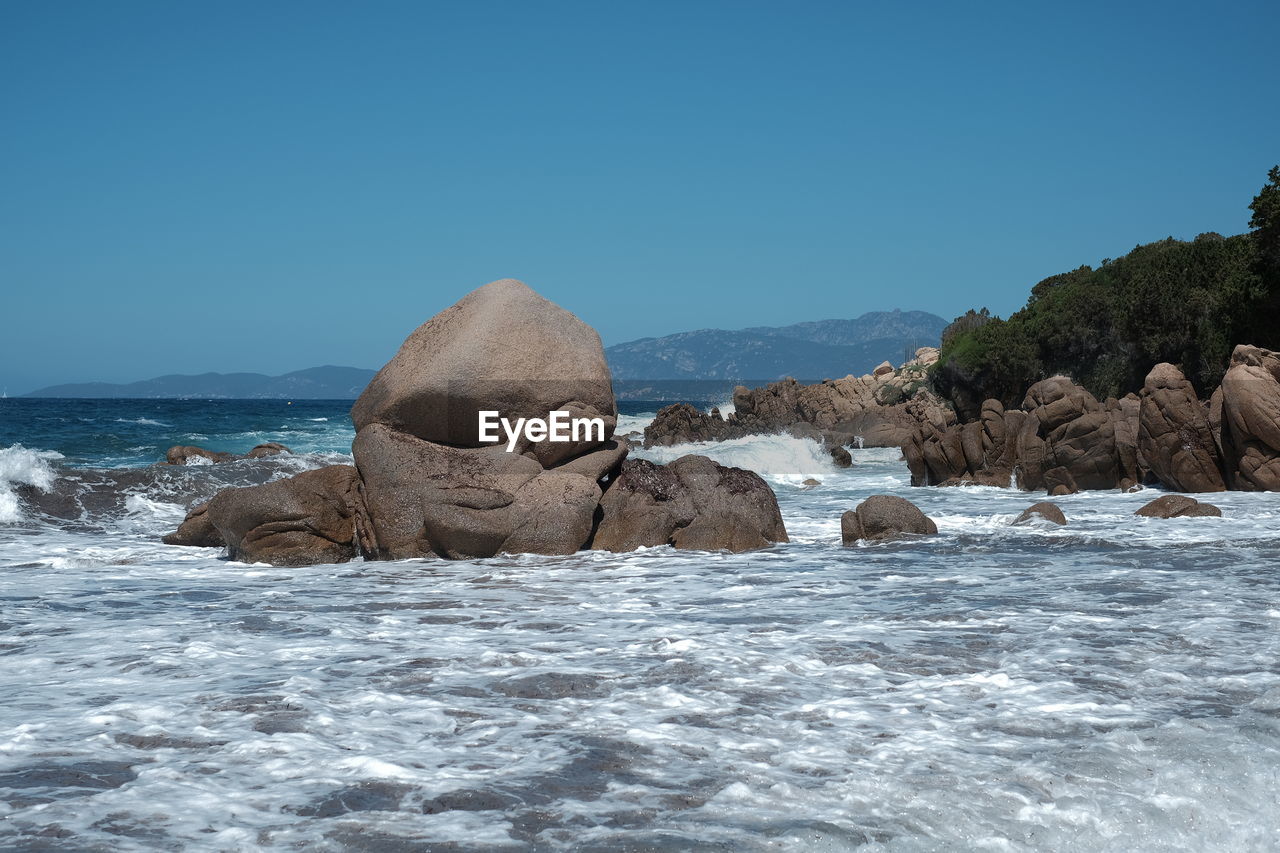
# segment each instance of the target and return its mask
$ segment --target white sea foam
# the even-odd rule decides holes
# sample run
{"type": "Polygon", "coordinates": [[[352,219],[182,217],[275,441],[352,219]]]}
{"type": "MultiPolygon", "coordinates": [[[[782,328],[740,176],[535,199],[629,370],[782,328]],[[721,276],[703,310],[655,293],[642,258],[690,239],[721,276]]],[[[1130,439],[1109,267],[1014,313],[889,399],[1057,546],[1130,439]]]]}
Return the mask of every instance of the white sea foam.
{"type": "Polygon", "coordinates": [[[705,455],[724,465],[751,470],[770,480],[781,482],[799,482],[805,479],[830,473],[836,470],[829,455],[817,441],[787,435],[757,435],[717,442],[695,442],[633,450],[633,455],[663,464],[688,454],[705,455]]]}
{"type": "Polygon", "coordinates": [[[21,519],[22,515],[17,496],[12,487],[22,484],[29,485],[46,492],[51,486],[56,475],[49,462],[63,458],[61,453],[25,448],[19,444],[0,449],[0,523],[12,523],[21,519]]]}
{"type": "MultiPolygon", "coordinates": [[[[158,542],[184,509],[160,491],[133,492],[106,533],[50,525],[0,531],[0,567],[6,598],[0,636],[0,740],[0,846],[41,846],[52,834],[65,847],[212,849],[591,849],[1152,851],[1273,849],[1280,826],[1280,679],[1273,662],[1280,658],[1280,494],[1212,494],[1224,518],[1145,520],[1132,512],[1158,494],[1087,493],[1056,498],[1070,524],[1010,527],[1013,516],[1043,496],[987,487],[913,489],[897,449],[853,450],[854,469],[835,470],[815,442],[778,436],[635,452],[655,459],[702,451],[773,479],[791,543],[744,555],[670,550],[282,568],[229,563],[214,549],[169,547],[158,542]],[[847,549],[840,545],[840,515],[873,493],[903,494],[939,522],[940,536],[847,549]],[[818,461],[816,488],[794,482],[818,461]]],[[[54,469],[39,452],[21,449],[22,470],[54,469]]],[[[306,454],[281,462],[281,473],[330,458],[306,454]]],[[[173,474],[198,478],[238,469],[221,467],[173,474]]]]}
{"type": "Polygon", "coordinates": [[[633,432],[642,433],[646,427],[650,425],[656,415],[656,412],[631,415],[619,413],[615,434],[624,435],[633,432]]]}

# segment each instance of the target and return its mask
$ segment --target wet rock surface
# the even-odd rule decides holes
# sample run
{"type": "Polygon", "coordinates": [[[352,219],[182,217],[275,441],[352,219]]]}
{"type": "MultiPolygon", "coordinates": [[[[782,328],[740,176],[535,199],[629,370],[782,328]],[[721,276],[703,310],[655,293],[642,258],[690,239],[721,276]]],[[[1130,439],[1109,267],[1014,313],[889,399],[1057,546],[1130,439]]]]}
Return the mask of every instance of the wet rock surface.
{"type": "Polygon", "coordinates": [[[1182,495],[1166,495],[1152,501],[1135,511],[1135,515],[1146,517],[1164,519],[1186,517],[1221,517],[1222,513],[1219,507],[1209,504],[1200,502],[1195,499],[1182,495]]]}
{"type": "MultiPolygon", "coordinates": [[[[352,559],[357,553],[356,519],[359,499],[357,474],[353,466],[329,466],[258,486],[227,489],[215,496],[203,514],[225,543],[231,559],[287,566],[342,562],[352,559]]],[[[185,521],[202,529],[205,523],[198,515],[185,521]]]]}
{"type": "Polygon", "coordinates": [[[1027,508],[1011,523],[1015,525],[1022,525],[1029,524],[1037,520],[1044,520],[1059,525],[1067,525],[1067,520],[1061,509],[1057,504],[1050,502],[1039,502],[1027,508]]]}
{"type": "Polygon", "coordinates": [[[754,472],[722,466],[705,457],[689,455],[662,466],[646,460],[627,460],[600,502],[601,517],[590,546],[594,549],[620,552],[669,544],[684,549],[744,551],[788,541],[776,497],[767,484],[754,472]]]}
{"type": "Polygon", "coordinates": [[[926,516],[915,505],[903,498],[891,495],[873,495],[852,510],[845,512],[841,519],[842,544],[851,545],[859,541],[877,542],[899,538],[905,535],[932,535],[938,532],[935,522],[926,516]]]}

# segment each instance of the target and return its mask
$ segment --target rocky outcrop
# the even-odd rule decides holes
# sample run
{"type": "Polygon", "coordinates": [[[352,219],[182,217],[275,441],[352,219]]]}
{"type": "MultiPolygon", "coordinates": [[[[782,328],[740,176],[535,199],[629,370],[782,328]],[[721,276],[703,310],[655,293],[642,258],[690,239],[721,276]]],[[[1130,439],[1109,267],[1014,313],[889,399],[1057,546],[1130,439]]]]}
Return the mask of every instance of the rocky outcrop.
{"type": "Polygon", "coordinates": [[[912,503],[900,497],[888,495],[872,495],[853,510],[845,512],[841,519],[842,544],[849,545],[862,540],[873,542],[897,538],[904,535],[932,535],[938,532],[935,522],[926,516],[912,503]]]}
{"type": "Polygon", "coordinates": [[[1138,449],[1147,467],[1162,484],[1179,491],[1200,492],[1223,491],[1226,487],[1222,476],[1218,450],[1206,413],[1191,384],[1176,366],[1161,362],[1147,375],[1141,395],[1138,449]]]}
{"type": "MultiPolygon", "coordinates": [[[[503,280],[479,288],[414,331],[353,406],[355,466],[333,466],[253,487],[222,490],[206,507],[196,506],[167,541],[176,544],[225,544],[232,558],[290,565],[348,560],[359,554],[371,559],[480,558],[502,553],[569,554],[589,545],[618,551],[650,544],[741,551],[787,540],[776,497],[755,473],[720,466],[705,457],[685,457],[667,466],[623,466],[629,446],[625,438],[613,438],[617,413],[603,350],[595,330],[517,281],[503,280]],[[532,432],[517,429],[510,442],[482,435],[481,411],[513,423],[526,418],[544,423],[532,432]],[[553,413],[604,427],[554,438],[545,433],[553,413]]],[[[725,421],[685,406],[670,416],[687,430],[725,421]]],[[[287,450],[281,445],[263,445],[252,456],[287,450]]],[[[185,461],[189,448],[178,448],[172,457],[185,461]]]]}
{"type": "MultiPolygon", "coordinates": [[[[947,418],[938,414],[922,413],[920,421],[903,449],[911,473],[913,485],[956,485],[971,484],[1004,487],[1011,485],[1017,457],[1017,439],[1026,417],[1024,413],[1016,411],[1007,412],[997,400],[989,400],[981,405],[979,420],[962,425],[949,422],[947,418]]],[[[937,410],[949,414],[949,410],[937,410]]]]}
{"type": "Polygon", "coordinates": [[[275,441],[254,446],[247,454],[241,455],[224,452],[212,451],[196,446],[173,446],[166,453],[165,464],[173,465],[196,464],[211,464],[250,459],[259,459],[283,453],[287,454],[293,452],[286,446],[275,441]]]}
{"type": "Polygon", "coordinates": [[[1127,488],[1135,483],[1126,482],[1115,440],[1115,427],[1112,417],[1093,395],[1068,377],[1057,376],[1034,384],[1029,388],[1022,407],[1031,417],[1020,435],[1020,467],[1019,484],[1028,489],[1044,488],[1051,494],[1065,494],[1085,490],[1127,488]]]}
{"type": "Polygon", "coordinates": [[[704,456],[688,455],[662,466],[646,460],[626,460],[615,480],[610,483],[600,503],[601,517],[590,546],[595,549],[622,552],[668,544],[681,549],[744,551],[788,541],[775,494],[759,476],[750,471],[722,466],[704,456]]]}
{"type": "Polygon", "coordinates": [[[1195,499],[1182,495],[1166,495],[1152,501],[1135,511],[1135,515],[1145,517],[1164,519],[1182,517],[1221,517],[1221,510],[1213,505],[1199,502],[1195,499]]]}
{"type": "Polygon", "coordinates": [[[883,364],[875,375],[851,376],[806,386],[790,378],[754,390],[741,386],[734,390],[734,412],[724,419],[716,412],[709,415],[684,403],[664,408],[645,431],[645,447],[664,446],[688,442],[731,439],[749,435],[782,433],[802,424],[816,431],[814,436],[831,448],[859,443],[863,447],[900,447],[918,422],[910,403],[944,409],[943,402],[927,389],[927,367],[937,361],[937,349],[924,347],[917,350],[915,357],[896,370],[883,364]]]}
{"type": "Polygon", "coordinates": [[[1061,509],[1057,504],[1050,502],[1038,502],[1025,510],[1016,517],[1011,525],[1018,526],[1026,525],[1038,520],[1047,521],[1057,525],[1067,525],[1067,520],[1061,509]]]}
{"type": "MultiPolygon", "coordinates": [[[[225,543],[232,559],[248,562],[262,562],[280,566],[297,566],[348,561],[357,555],[358,478],[354,466],[333,465],[257,486],[224,489],[209,502],[205,515],[225,543]]],[[[185,525],[196,520],[189,516],[185,525]]]]}
{"type": "Polygon", "coordinates": [[[203,547],[224,547],[226,542],[208,515],[209,501],[205,501],[191,508],[185,518],[176,531],[163,537],[162,541],[166,544],[173,545],[203,547]]]}
{"type": "Polygon", "coordinates": [[[414,331],[353,406],[352,417],[358,431],[352,450],[360,476],[373,556],[385,559],[436,556],[451,558],[487,557],[499,553],[571,554],[587,543],[601,494],[599,481],[616,469],[626,454],[626,445],[612,440],[617,414],[607,365],[597,333],[569,312],[543,298],[519,281],[501,280],[479,288],[414,331]],[[479,411],[496,411],[504,418],[546,418],[562,409],[575,418],[601,418],[606,424],[604,435],[582,436],[576,441],[519,440],[512,450],[479,440],[479,411]]]}
{"type": "Polygon", "coordinates": [[[1222,380],[1220,402],[1221,444],[1231,487],[1244,490],[1280,491],[1280,354],[1259,347],[1240,345],[1233,352],[1230,366],[1222,380]]]}

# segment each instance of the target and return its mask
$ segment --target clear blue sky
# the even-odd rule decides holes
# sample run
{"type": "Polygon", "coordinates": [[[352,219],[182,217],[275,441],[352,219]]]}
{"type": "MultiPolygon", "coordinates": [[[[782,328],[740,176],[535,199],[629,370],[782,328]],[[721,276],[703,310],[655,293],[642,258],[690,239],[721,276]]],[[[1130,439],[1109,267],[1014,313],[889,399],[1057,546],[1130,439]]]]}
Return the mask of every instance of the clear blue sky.
{"type": "Polygon", "coordinates": [[[1163,237],[1246,231],[1249,202],[1280,157],[1280,57],[1277,53],[1278,3],[1187,3],[525,2],[2,2],[0,11],[0,274],[3,282],[0,381],[12,394],[60,381],[129,381],[166,373],[246,370],[276,373],[325,363],[380,367],[412,328],[474,287],[499,277],[518,277],[596,326],[607,343],[697,328],[777,324],[901,307],[953,316],[972,306],[1013,312],[1038,279],[1163,237]]]}

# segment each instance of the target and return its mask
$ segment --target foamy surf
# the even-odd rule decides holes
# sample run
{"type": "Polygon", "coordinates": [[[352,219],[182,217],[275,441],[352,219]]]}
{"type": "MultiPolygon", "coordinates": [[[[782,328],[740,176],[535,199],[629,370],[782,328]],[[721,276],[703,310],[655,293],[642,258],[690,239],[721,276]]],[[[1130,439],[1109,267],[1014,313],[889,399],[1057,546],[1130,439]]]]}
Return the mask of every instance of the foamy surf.
{"type": "MultiPolygon", "coordinates": [[[[140,849],[768,850],[1269,850],[1278,834],[1280,659],[1280,494],[1213,494],[1224,518],[1153,520],[1132,513],[1158,494],[1090,493],[1056,498],[1070,524],[1011,527],[1010,520],[1042,496],[995,488],[913,489],[897,449],[853,449],[854,468],[834,469],[817,443],[788,436],[635,451],[660,461],[695,451],[759,471],[773,483],[792,542],[752,554],[647,551],[283,568],[228,562],[218,550],[161,545],[192,499],[331,461],[343,461],[336,411],[310,453],[207,466],[86,467],[25,447],[11,456],[22,522],[0,529],[0,568],[6,595],[0,636],[0,845],[140,849]],[[906,496],[938,522],[939,536],[852,548],[840,546],[840,515],[875,492],[906,496]]],[[[239,453],[291,422],[268,410],[257,425],[231,419],[208,432],[239,453]]]]}

